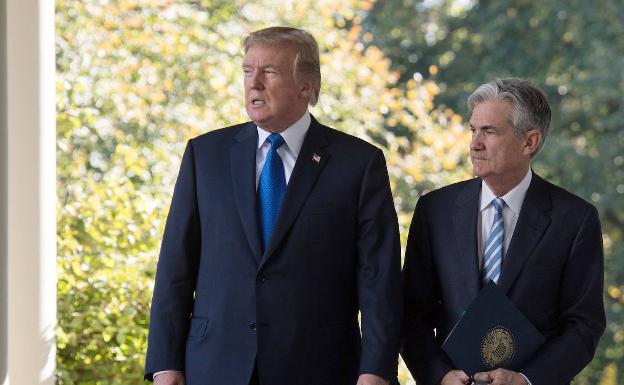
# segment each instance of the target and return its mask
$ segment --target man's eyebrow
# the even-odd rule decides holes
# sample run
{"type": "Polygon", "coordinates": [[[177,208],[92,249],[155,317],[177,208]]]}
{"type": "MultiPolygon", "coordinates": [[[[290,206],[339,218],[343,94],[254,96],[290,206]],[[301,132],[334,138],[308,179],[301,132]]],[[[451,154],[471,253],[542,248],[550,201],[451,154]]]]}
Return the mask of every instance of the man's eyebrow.
{"type": "Polygon", "coordinates": [[[498,131],[498,127],[497,127],[493,125],[485,125],[477,127],[476,127],[471,123],[469,123],[470,128],[475,129],[481,129],[483,130],[490,129],[498,131]]]}
{"type": "MultiPolygon", "coordinates": [[[[273,64],[268,64],[258,67],[262,69],[271,68],[275,69],[279,68],[277,65],[273,64]]],[[[242,65],[243,68],[251,68],[256,67],[252,64],[248,64],[244,63],[242,65]]]]}

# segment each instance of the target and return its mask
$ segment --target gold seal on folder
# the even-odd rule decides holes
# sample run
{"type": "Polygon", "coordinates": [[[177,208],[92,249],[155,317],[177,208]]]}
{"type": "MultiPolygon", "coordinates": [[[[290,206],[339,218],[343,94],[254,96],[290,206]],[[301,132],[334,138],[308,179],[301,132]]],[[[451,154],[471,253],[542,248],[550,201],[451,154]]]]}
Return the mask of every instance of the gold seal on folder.
{"type": "Polygon", "coordinates": [[[483,338],[481,346],[481,354],[484,363],[491,368],[505,366],[505,364],[511,361],[514,355],[515,349],[514,339],[512,334],[508,329],[498,326],[491,329],[483,338]]]}

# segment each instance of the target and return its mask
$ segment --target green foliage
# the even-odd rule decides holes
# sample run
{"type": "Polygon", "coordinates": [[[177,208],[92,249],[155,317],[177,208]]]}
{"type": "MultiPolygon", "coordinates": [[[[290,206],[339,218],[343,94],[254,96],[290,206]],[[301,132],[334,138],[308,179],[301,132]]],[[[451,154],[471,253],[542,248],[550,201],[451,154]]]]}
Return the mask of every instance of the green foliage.
{"type": "MultiPolygon", "coordinates": [[[[154,271],[164,222],[185,139],[210,130],[247,120],[242,103],[241,41],[245,33],[271,25],[285,24],[305,28],[316,36],[322,52],[323,85],[319,104],[312,111],[322,122],[380,144],[386,153],[404,238],[416,199],[420,193],[469,175],[465,164],[468,136],[458,115],[447,109],[434,109],[433,99],[440,91],[435,82],[416,77],[398,84],[399,74],[390,70],[390,62],[378,47],[359,42],[362,18],[373,4],[369,1],[212,1],[135,0],[131,1],[82,1],[56,0],[57,127],[58,131],[58,254],[59,276],[57,384],[124,384],[141,382],[154,271]]],[[[407,371],[401,367],[401,381],[407,381],[407,371]]]]}
{"type": "Polygon", "coordinates": [[[621,0],[569,1],[474,0],[470,1],[448,0],[435,1],[403,0],[378,2],[364,21],[364,41],[383,48],[383,53],[392,60],[393,68],[401,74],[399,86],[415,76],[435,81],[442,90],[435,101],[436,106],[445,105],[466,117],[465,99],[478,85],[497,77],[512,76],[528,78],[545,89],[553,107],[553,121],[551,137],[545,149],[538,156],[534,165],[538,173],[593,202],[599,209],[604,232],[606,289],[605,302],[607,308],[608,326],[593,363],[577,378],[574,383],[613,385],[622,381],[624,369],[624,276],[623,208],[624,180],[623,164],[624,132],[621,123],[624,119],[624,76],[621,69],[624,64],[623,11],[621,0]]]}
{"type": "MultiPolygon", "coordinates": [[[[622,109],[624,49],[622,38],[621,8],[618,0],[560,2],[492,1],[356,1],[241,1],[209,0],[180,2],[171,0],[83,1],[56,0],[57,20],[58,237],[59,275],[58,384],[115,384],[141,381],[153,277],[163,224],[185,139],[210,130],[247,120],[242,106],[241,41],[246,32],[281,23],[305,28],[315,34],[321,47],[323,83],[319,105],[311,111],[323,122],[377,143],[385,150],[404,239],[416,198],[425,191],[468,177],[467,152],[468,136],[462,126],[465,97],[477,85],[493,77],[510,75],[527,77],[544,86],[554,107],[554,135],[535,164],[538,172],[597,203],[603,220],[606,255],[608,329],[593,364],[576,379],[581,384],[614,385],[624,369],[624,265],[618,256],[624,255],[622,195],[624,191],[622,109]]],[[[407,383],[409,375],[401,366],[401,382],[407,383]]]]}

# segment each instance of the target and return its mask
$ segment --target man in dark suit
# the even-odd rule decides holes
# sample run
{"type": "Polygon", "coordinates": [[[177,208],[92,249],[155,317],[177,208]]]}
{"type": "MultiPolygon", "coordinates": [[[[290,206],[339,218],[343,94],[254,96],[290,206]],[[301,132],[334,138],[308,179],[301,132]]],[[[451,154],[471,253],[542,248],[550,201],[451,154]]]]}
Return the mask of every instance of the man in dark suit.
{"type": "Polygon", "coordinates": [[[603,256],[600,225],[596,209],[578,197],[542,179],[530,170],[530,161],[544,143],[548,133],[551,111],[544,94],[529,83],[516,79],[502,79],[480,86],[468,99],[472,137],[470,148],[473,171],[478,178],[454,184],[426,194],[419,199],[411,225],[403,271],[407,334],[402,356],[419,385],[438,385],[468,384],[470,380],[464,372],[454,367],[439,346],[486,281],[494,280],[516,306],[546,336],[546,342],[519,372],[502,369],[476,374],[475,378],[496,385],[565,385],[592,360],[599,339],[605,328],[605,316],[602,298],[603,284],[603,256]]]}
{"type": "Polygon", "coordinates": [[[309,114],[307,105],[317,102],[321,80],[317,42],[308,32],[292,28],[274,27],[252,33],[245,39],[243,67],[246,111],[253,121],[214,131],[189,140],[182,162],[165,230],[158,265],[152,306],[145,377],[159,384],[218,385],[380,385],[396,379],[401,324],[400,251],[397,220],[382,152],[368,143],[320,124],[309,114]],[[361,333],[358,316],[361,310],[361,333]]]}

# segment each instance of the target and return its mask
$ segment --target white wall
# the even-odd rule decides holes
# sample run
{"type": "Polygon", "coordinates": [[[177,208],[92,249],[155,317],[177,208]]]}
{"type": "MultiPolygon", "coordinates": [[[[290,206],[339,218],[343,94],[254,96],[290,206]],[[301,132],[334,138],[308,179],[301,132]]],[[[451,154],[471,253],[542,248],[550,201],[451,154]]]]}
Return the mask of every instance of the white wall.
{"type": "Polygon", "coordinates": [[[0,166],[0,249],[0,327],[0,383],[13,385],[54,384],[56,297],[55,199],[56,194],[55,157],[54,50],[54,0],[7,0],[0,12],[4,19],[0,36],[0,59],[4,59],[0,79],[3,91],[0,95],[0,166]]]}

